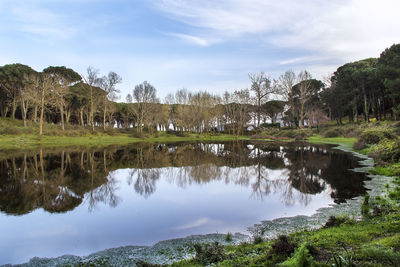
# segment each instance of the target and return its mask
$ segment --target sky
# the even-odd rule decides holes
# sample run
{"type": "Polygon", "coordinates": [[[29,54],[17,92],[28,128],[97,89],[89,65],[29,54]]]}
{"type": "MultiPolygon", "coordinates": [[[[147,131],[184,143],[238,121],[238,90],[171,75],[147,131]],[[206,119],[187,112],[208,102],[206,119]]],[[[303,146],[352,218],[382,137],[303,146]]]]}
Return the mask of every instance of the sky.
{"type": "Polygon", "coordinates": [[[88,65],[98,69],[103,76],[112,71],[118,73],[124,81],[118,85],[122,102],[138,83],[147,81],[154,85],[160,98],[183,88],[193,91],[205,90],[216,94],[246,88],[250,85],[248,74],[263,71],[275,79],[289,69],[298,72],[307,68],[315,78],[322,79],[330,75],[340,66],[346,63],[370,57],[378,57],[383,50],[395,43],[400,43],[399,0],[278,0],[85,0],[0,0],[0,65],[20,62],[40,71],[49,66],[68,66],[84,76],[88,65]]]}

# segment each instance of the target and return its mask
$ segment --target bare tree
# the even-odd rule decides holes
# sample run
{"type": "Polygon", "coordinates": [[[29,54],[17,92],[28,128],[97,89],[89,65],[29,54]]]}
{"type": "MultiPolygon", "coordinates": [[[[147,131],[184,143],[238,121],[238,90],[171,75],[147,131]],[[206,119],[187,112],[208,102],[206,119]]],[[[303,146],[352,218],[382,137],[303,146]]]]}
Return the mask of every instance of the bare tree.
{"type": "Polygon", "coordinates": [[[105,92],[103,98],[103,128],[105,131],[106,125],[106,120],[107,112],[111,110],[110,107],[107,111],[107,107],[109,106],[109,100],[113,101],[117,99],[117,95],[116,94],[120,92],[115,86],[120,83],[122,82],[122,78],[116,73],[111,71],[107,76],[103,76],[103,77],[99,79],[98,83],[100,86],[104,91],[105,92]]]}
{"type": "Polygon", "coordinates": [[[89,93],[89,98],[90,104],[89,113],[88,124],[92,127],[92,131],[94,131],[94,97],[93,90],[95,85],[98,84],[99,80],[99,70],[89,66],[87,69],[87,74],[82,76],[85,82],[89,87],[90,92],[89,93]]]}
{"type": "Polygon", "coordinates": [[[292,97],[291,96],[294,85],[297,83],[297,79],[296,75],[293,70],[289,70],[284,73],[284,74],[280,76],[276,84],[277,84],[277,91],[279,95],[283,98],[283,100],[287,102],[290,108],[290,109],[293,121],[294,120],[296,116],[295,115],[295,104],[292,97]]]}
{"type": "Polygon", "coordinates": [[[306,113],[307,117],[309,120],[309,122],[310,126],[315,125],[319,130],[319,125],[322,123],[327,122],[330,120],[326,113],[321,109],[319,108],[315,108],[308,110],[306,113]]]}
{"type": "Polygon", "coordinates": [[[49,95],[49,91],[55,86],[55,82],[53,78],[48,74],[43,74],[39,76],[36,76],[33,82],[38,89],[40,93],[40,107],[39,128],[39,138],[42,139],[43,129],[44,110],[46,99],[49,95]]]}
{"type": "Polygon", "coordinates": [[[159,102],[156,96],[156,88],[146,81],[145,80],[142,84],[136,85],[133,91],[133,96],[136,102],[134,108],[134,112],[137,118],[138,127],[138,131],[142,133],[143,126],[145,123],[145,121],[148,117],[150,112],[152,112],[152,104],[159,102]]]}
{"type": "Polygon", "coordinates": [[[260,125],[261,109],[261,105],[268,99],[269,95],[275,93],[275,89],[270,78],[268,77],[266,73],[262,72],[259,73],[251,73],[250,72],[249,77],[251,81],[251,89],[255,94],[255,102],[257,106],[257,127],[261,126],[260,125]]]}
{"type": "Polygon", "coordinates": [[[132,103],[133,99],[132,100],[132,95],[130,94],[129,93],[126,97],[126,102],[128,103],[132,103]]]}
{"type": "Polygon", "coordinates": [[[310,73],[308,71],[304,70],[299,73],[298,78],[299,83],[298,84],[298,90],[299,104],[300,128],[304,128],[304,120],[306,115],[305,112],[305,105],[307,101],[308,101],[312,94],[312,77],[310,73]]]}
{"type": "Polygon", "coordinates": [[[250,93],[248,89],[244,89],[240,90],[237,90],[233,93],[225,92],[222,101],[224,105],[225,111],[225,120],[229,127],[228,127],[231,131],[236,137],[240,135],[250,118],[249,114],[250,98],[250,93]]]}

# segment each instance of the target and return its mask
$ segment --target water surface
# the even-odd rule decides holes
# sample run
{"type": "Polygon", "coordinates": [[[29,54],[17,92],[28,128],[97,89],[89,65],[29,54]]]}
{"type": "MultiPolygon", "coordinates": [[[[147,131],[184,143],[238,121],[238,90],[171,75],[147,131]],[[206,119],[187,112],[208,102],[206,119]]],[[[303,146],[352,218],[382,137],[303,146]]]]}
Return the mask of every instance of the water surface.
{"type": "Polygon", "coordinates": [[[285,144],[237,142],[217,143],[136,144],[124,147],[112,147],[104,149],[72,149],[27,151],[0,153],[0,264],[25,262],[32,257],[54,257],[66,254],[84,255],[107,248],[128,245],[150,245],[162,240],[196,234],[238,232],[245,232],[248,227],[262,220],[269,220],[281,217],[312,214],[319,208],[342,202],[365,193],[363,182],[366,178],[363,173],[357,173],[349,170],[358,166],[358,160],[353,155],[324,146],[306,144],[285,144]]]}

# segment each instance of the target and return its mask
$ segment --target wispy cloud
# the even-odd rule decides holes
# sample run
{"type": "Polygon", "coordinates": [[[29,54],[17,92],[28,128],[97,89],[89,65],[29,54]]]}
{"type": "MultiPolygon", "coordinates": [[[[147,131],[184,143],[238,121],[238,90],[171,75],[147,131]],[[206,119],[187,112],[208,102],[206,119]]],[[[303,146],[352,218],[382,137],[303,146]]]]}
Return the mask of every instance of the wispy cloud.
{"type": "Polygon", "coordinates": [[[188,42],[193,43],[197,45],[204,46],[208,46],[216,41],[208,40],[207,39],[192,35],[179,33],[167,33],[167,35],[172,36],[174,36],[184,40],[188,42]]]}
{"type": "Polygon", "coordinates": [[[42,37],[65,40],[74,37],[78,30],[78,26],[74,25],[74,20],[71,16],[57,12],[48,8],[41,7],[38,3],[30,1],[20,1],[16,3],[15,1],[8,1],[6,0],[0,8],[0,14],[6,21],[7,28],[3,28],[3,30],[11,30],[15,32],[25,33],[42,37]]]}
{"type": "MultiPolygon", "coordinates": [[[[246,34],[254,35],[277,47],[301,49],[323,54],[327,58],[335,59],[340,56],[343,60],[376,55],[380,51],[394,42],[400,42],[400,22],[397,18],[397,14],[400,9],[400,2],[396,0],[353,0],[347,1],[343,0],[323,1],[318,0],[298,1],[285,0],[277,1],[253,0],[242,1],[236,0],[225,0],[217,1],[207,0],[199,1],[163,0],[158,3],[158,8],[173,18],[193,27],[192,31],[196,32],[200,29],[208,30],[208,36],[219,36],[227,41],[234,37],[241,38],[246,34]]],[[[184,34],[191,35],[190,30],[184,34]]]]}

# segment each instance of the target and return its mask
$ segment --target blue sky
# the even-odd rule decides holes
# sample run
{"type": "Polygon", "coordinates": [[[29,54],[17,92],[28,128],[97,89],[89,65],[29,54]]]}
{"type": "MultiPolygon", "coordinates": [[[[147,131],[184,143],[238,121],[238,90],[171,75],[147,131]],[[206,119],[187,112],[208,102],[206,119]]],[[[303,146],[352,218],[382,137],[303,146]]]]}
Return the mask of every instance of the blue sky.
{"type": "Polygon", "coordinates": [[[286,0],[275,1],[263,0],[131,0],[0,0],[0,65],[17,62],[29,65],[39,71],[50,65],[64,65],[84,74],[88,65],[98,68],[103,75],[113,70],[122,76],[123,82],[119,87],[123,101],[135,85],[146,80],[155,86],[161,98],[182,88],[187,88],[192,91],[205,90],[219,94],[226,90],[242,89],[249,86],[248,73],[264,71],[275,79],[287,69],[298,71],[308,69],[314,77],[322,79],[344,63],[369,57],[378,57],[380,52],[394,43],[400,43],[400,21],[398,17],[400,0],[306,0],[302,1],[286,0]]]}

